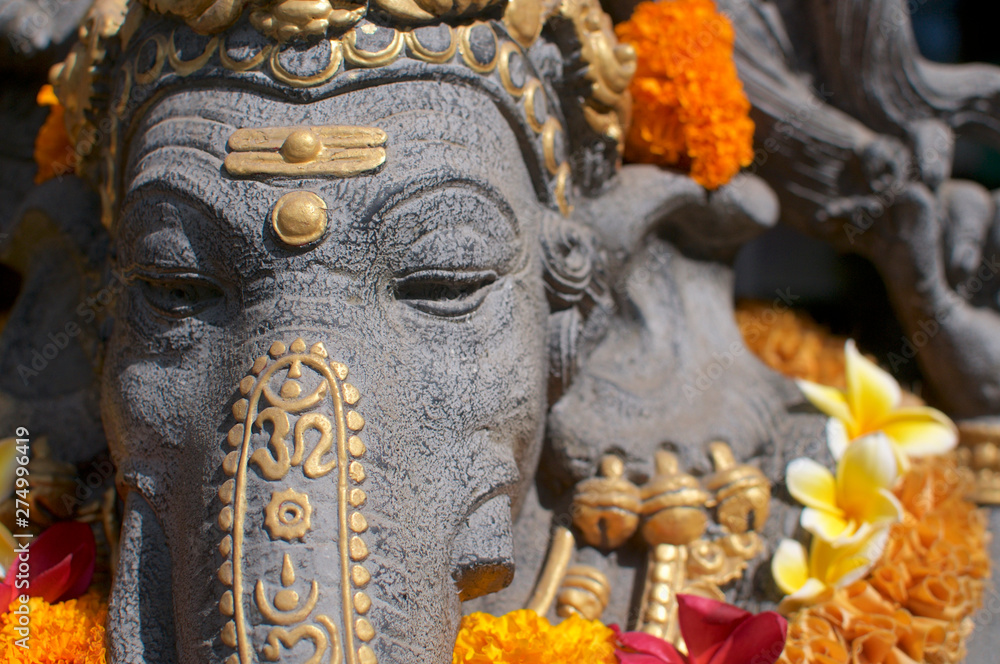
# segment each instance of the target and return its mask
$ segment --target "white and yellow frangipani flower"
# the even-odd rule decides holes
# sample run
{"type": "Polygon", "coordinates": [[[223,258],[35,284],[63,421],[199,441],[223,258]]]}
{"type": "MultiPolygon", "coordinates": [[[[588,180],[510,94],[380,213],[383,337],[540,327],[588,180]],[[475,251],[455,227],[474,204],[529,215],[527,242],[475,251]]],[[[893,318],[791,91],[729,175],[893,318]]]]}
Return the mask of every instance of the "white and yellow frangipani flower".
{"type": "Polygon", "coordinates": [[[15,556],[15,542],[13,537],[9,530],[4,525],[0,524],[0,580],[4,580],[7,572],[14,560],[15,556]]]}
{"type": "Polygon", "coordinates": [[[865,525],[858,531],[857,536],[845,539],[836,544],[814,537],[808,555],[803,545],[797,541],[789,539],[782,540],[776,550],[771,563],[772,575],[779,588],[787,595],[778,609],[786,614],[801,607],[822,600],[831,589],[849,585],[866,576],[881,557],[887,543],[889,534],[889,528],[875,528],[865,525]]]}
{"type": "Polygon", "coordinates": [[[903,514],[903,508],[891,491],[898,477],[897,459],[892,444],[883,433],[875,433],[861,438],[847,447],[837,464],[836,475],[812,459],[802,458],[792,461],[786,471],[786,484],[791,495],[805,507],[801,516],[801,526],[814,535],[830,542],[854,537],[865,523],[874,528],[886,526],[899,521],[903,514]]]}
{"type": "MultiPolygon", "coordinates": [[[[897,382],[891,375],[863,356],[858,350],[852,339],[847,341],[845,348],[846,391],[803,380],[797,381],[798,386],[813,405],[842,424],[847,436],[842,442],[831,440],[831,447],[846,447],[848,443],[870,433],[881,431],[893,442],[900,466],[904,470],[909,467],[908,459],[946,453],[956,447],[958,438],[956,425],[943,413],[930,407],[901,407],[902,393],[897,382]]],[[[839,458],[844,449],[833,449],[835,457],[839,458]]]]}
{"type": "MultiPolygon", "coordinates": [[[[0,440],[0,502],[7,499],[13,492],[14,488],[15,476],[16,438],[11,438],[0,440]]],[[[15,542],[10,532],[4,525],[0,524],[0,581],[4,578],[7,570],[14,560],[14,550],[15,542]]]]}

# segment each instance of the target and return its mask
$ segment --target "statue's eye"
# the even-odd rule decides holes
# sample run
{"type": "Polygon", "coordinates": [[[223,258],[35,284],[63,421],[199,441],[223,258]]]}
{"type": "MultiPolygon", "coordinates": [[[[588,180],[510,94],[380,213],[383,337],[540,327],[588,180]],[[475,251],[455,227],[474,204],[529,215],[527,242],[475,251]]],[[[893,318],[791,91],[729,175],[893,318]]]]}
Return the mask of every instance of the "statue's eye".
{"type": "Polygon", "coordinates": [[[136,275],[141,292],[149,306],[162,315],[171,318],[182,318],[195,315],[220,302],[223,296],[221,290],[203,278],[187,275],[153,276],[140,274],[136,275]]]}
{"type": "Polygon", "coordinates": [[[423,270],[395,279],[393,285],[396,299],[426,313],[438,316],[455,317],[470,313],[480,306],[489,291],[487,287],[497,281],[497,274],[492,271],[482,271],[460,272],[445,270],[423,270]]]}

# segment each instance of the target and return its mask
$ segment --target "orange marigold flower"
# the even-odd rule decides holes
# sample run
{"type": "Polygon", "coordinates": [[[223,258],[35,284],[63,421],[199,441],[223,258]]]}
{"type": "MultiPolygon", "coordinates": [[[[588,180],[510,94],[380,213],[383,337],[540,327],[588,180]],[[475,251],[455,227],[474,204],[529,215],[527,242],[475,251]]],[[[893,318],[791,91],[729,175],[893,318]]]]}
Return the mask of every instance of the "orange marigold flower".
{"type": "Polygon", "coordinates": [[[737,303],[735,314],[737,323],[746,346],[769,367],[787,376],[845,389],[845,338],[834,335],[827,329],[817,323],[805,312],[761,301],[746,300],[737,303]]]}
{"type": "Polygon", "coordinates": [[[586,662],[590,664],[616,664],[613,632],[598,621],[588,621],[575,615],[554,626],[531,610],[518,610],[499,617],[483,613],[477,613],[464,617],[453,654],[453,664],[552,664],[558,662],[586,662]]]}
{"type": "Polygon", "coordinates": [[[76,156],[65,126],[64,109],[58,100],[51,85],[43,85],[36,98],[38,105],[50,107],[49,115],[36,136],[34,158],[38,168],[35,179],[35,184],[40,184],[54,177],[74,172],[76,156]]]}
{"type": "Polygon", "coordinates": [[[719,13],[712,0],[664,0],[639,3],[631,19],[615,27],[619,40],[632,45],[638,55],[637,70],[630,87],[633,98],[633,120],[626,140],[625,158],[630,161],[688,168],[692,178],[707,188],[714,189],[728,182],[741,168],[750,164],[753,158],[754,123],[749,117],[750,106],[733,62],[734,30],[726,17],[719,13]]]}
{"type": "Polygon", "coordinates": [[[14,664],[50,664],[64,662],[76,664],[106,664],[105,637],[105,625],[107,605],[99,592],[91,591],[77,599],[50,605],[40,598],[30,598],[29,603],[30,627],[29,648],[19,647],[15,642],[22,637],[14,629],[18,624],[18,614],[8,613],[0,617],[0,660],[14,664]]]}

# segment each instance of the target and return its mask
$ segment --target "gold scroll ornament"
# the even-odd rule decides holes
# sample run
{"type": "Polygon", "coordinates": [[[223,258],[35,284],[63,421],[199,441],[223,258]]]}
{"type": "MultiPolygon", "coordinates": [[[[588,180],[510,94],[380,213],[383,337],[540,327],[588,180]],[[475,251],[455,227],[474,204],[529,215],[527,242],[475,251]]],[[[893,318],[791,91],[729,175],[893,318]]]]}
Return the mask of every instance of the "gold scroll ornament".
{"type": "MultiPolygon", "coordinates": [[[[677,456],[664,450],[656,454],[656,475],[640,489],[625,478],[623,460],[612,454],[602,459],[600,475],[577,484],[573,508],[574,526],[585,544],[607,551],[625,545],[638,532],[649,549],[637,629],[665,639],[684,649],[677,619],[678,593],[694,594],[724,601],[723,586],[741,577],[749,561],[763,550],[759,533],[767,519],[771,494],[769,482],[757,468],[737,463],[729,446],[718,441],[710,446],[715,472],[703,480],[680,471],[677,456]],[[705,536],[714,517],[717,536],[705,536]]],[[[599,619],[610,599],[610,583],[601,571],[589,565],[571,565],[575,541],[572,531],[557,527],[542,575],[527,606],[544,616],[555,600],[557,614],[564,617],[576,614],[589,619],[599,619]]]]}
{"type": "Polygon", "coordinates": [[[677,594],[692,594],[725,601],[721,587],[741,577],[747,566],[747,562],[763,550],[759,533],[768,517],[771,485],[759,470],[749,465],[737,465],[729,445],[717,441],[709,447],[716,471],[702,483],[690,475],[680,472],[676,456],[666,451],[657,454],[657,474],[643,489],[643,536],[650,549],[638,629],[683,647],[677,619],[677,594]],[[715,511],[715,520],[723,534],[713,539],[705,538],[709,512],[713,507],[715,511]]]}
{"type": "Polygon", "coordinates": [[[359,391],[347,381],[348,367],[330,359],[322,342],[308,348],[300,337],[289,346],[275,341],[268,354],[257,359],[249,375],[240,382],[241,397],[232,407],[237,422],[227,435],[230,450],[222,464],[228,478],[218,490],[222,504],[217,523],[225,534],[218,549],[225,559],[217,574],[225,588],[218,609],[228,619],[219,635],[223,644],[234,649],[226,664],[249,664],[257,660],[251,639],[252,627],[248,619],[248,605],[251,601],[264,622],[271,626],[258,653],[265,661],[279,661],[283,650],[307,640],[314,649],[306,663],[376,664],[376,655],[368,644],[376,635],[367,617],[372,601],[364,590],[372,578],[364,563],[369,551],[362,537],[369,527],[360,509],[368,499],[361,486],[367,477],[359,459],[366,454],[366,446],[357,434],[364,426],[364,418],[353,408],[361,398],[359,391]],[[308,494],[283,484],[294,472],[306,480],[323,481],[332,474],[338,490],[337,512],[343,636],[332,618],[315,611],[324,591],[314,579],[298,584],[293,559],[297,545],[311,533],[313,508],[308,494]],[[253,515],[247,513],[247,487],[251,465],[262,481],[278,484],[259,518],[273,543],[285,543],[279,589],[270,588],[266,579],[244,580],[244,534],[253,515]],[[263,432],[266,423],[272,432],[267,443],[252,450],[253,433],[263,432]],[[303,374],[319,381],[314,389],[303,395],[303,374]],[[311,430],[320,434],[313,445],[305,435],[311,430]],[[332,415],[316,409],[328,401],[332,415]],[[277,392],[271,384],[280,381],[277,392]],[[295,587],[305,590],[304,598],[295,587]]]}

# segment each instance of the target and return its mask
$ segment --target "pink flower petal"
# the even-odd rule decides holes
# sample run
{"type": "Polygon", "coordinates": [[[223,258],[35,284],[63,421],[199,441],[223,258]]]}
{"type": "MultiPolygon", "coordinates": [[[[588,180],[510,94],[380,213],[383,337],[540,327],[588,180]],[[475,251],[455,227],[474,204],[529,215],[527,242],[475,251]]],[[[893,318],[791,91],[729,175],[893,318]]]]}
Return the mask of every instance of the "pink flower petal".
{"type": "Polygon", "coordinates": [[[675,649],[673,645],[662,639],[642,632],[622,632],[617,625],[612,624],[610,627],[614,633],[617,641],[623,649],[615,650],[621,664],[687,664],[685,658],[675,649]],[[651,659],[634,659],[638,656],[651,659]],[[632,659],[622,659],[627,656],[632,659]]]}
{"type": "MultiPolygon", "coordinates": [[[[32,541],[28,548],[27,557],[29,568],[29,587],[24,589],[31,596],[41,597],[50,603],[72,599],[81,596],[89,586],[93,575],[96,556],[96,544],[89,525],[77,522],[59,522],[48,528],[32,541]]],[[[12,579],[23,554],[19,554],[11,566],[7,578],[12,579]]]]}
{"type": "MultiPolygon", "coordinates": [[[[71,582],[72,564],[72,555],[67,555],[64,559],[54,566],[48,568],[37,574],[33,568],[29,574],[29,582],[28,587],[24,589],[30,596],[40,597],[48,603],[55,603],[69,588],[71,582]]],[[[29,564],[32,563],[29,550],[29,564]]]]}
{"type": "Polygon", "coordinates": [[[738,626],[753,616],[753,614],[726,603],[694,595],[678,594],[678,619],[681,633],[687,646],[691,664],[704,664],[729,637],[738,626]]]}
{"type": "Polygon", "coordinates": [[[765,612],[751,617],[738,626],[715,653],[707,660],[706,664],[745,664],[749,661],[759,664],[773,664],[780,656],[785,646],[787,631],[787,621],[776,612],[765,612]]]}
{"type": "MultiPolygon", "coordinates": [[[[660,657],[652,655],[636,653],[629,653],[622,650],[616,650],[615,654],[619,664],[675,664],[675,660],[665,660],[660,657]]],[[[676,660],[677,664],[684,664],[683,660],[676,660]]]]}

